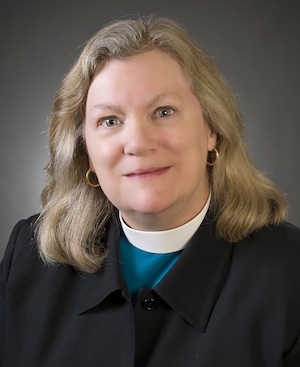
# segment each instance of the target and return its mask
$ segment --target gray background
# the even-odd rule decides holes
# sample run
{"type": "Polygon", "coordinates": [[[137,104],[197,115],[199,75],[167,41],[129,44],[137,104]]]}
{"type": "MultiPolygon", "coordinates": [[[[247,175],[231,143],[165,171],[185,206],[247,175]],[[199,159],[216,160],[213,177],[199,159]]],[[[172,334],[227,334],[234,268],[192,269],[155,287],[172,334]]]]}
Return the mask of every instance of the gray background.
{"type": "Polygon", "coordinates": [[[299,121],[300,117],[300,13],[298,0],[245,0],[189,0],[181,1],[161,0],[135,1],[131,0],[89,1],[67,0],[21,1],[1,0],[0,19],[1,54],[0,61],[1,80],[0,85],[1,130],[0,143],[0,259],[13,226],[19,219],[27,217],[39,211],[39,196],[44,183],[44,167],[47,161],[47,118],[54,94],[62,78],[78,55],[84,42],[102,26],[109,21],[126,15],[155,13],[174,16],[183,22],[192,34],[207,51],[215,57],[219,66],[235,90],[245,121],[245,128],[250,151],[258,167],[276,182],[287,195],[290,208],[289,220],[300,227],[299,121]]]}

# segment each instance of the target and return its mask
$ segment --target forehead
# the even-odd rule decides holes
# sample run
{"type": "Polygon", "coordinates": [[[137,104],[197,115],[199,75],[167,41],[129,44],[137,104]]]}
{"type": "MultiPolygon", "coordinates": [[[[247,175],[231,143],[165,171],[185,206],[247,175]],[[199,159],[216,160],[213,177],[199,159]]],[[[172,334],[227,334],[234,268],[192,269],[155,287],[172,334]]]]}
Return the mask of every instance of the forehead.
{"type": "Polygon", "coordinates": [[[114,71],[118,69],[125,69],[128,71],[132,71],[135,73],[139,73],[140,70],[148,69],[148,73],[150,68],[154,72],[159,69],[167,69],[171,68],[173,73],[175,71],[185,74],[181,64],[177,58],[159,50],[155,49],[149,51],[143,52],[129,57],[121,58],[113,58],[106,60],[103,64],[99,65],[94,76],[94,78],[98,75],[109,70],[114,69],[114,71]]]}
{"type": "MultiPolygon", "coordinates": [[[[171,87],[181,89],[184,85],[186,88],[187,84],[185,75],[179,62],[174,58],[159,50],[152,50],[140,54],[125,58],[119,59],[114,58],[107,61],[99,67],[95,74],[91,83],[89,93],[96,89],[106,88],[106,90],[115,88],[116,94],[121,87],[127,89],[135,88],[136,91],[152,87],[157,89],[171,87]]],[[[166,92],[165,90],[159,90],[160,94],[166,92]]]]}

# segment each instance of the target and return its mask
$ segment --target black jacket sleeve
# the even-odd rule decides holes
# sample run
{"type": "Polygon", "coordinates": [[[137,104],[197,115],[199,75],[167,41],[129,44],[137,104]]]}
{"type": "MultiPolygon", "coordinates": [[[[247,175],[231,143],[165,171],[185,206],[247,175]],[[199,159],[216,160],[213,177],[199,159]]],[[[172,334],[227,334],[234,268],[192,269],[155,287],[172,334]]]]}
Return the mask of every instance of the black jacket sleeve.
{"type": "Polygon", "coordinates": [[[9,278],[10,270],[11,266],[16,243],[22,229],[28,228],[28,225],[24,219],[16,224],[12,232],[5,252],[4,257],[0,265],[0,366],[2,366],[3,353],[5,340],[4,339],[5,332],[6,326],[5,320],[6,304],[6,299],[7,285],[9,278]]]}
{"type": "Polygon", "coordinates": [[[292,347],[285,355],[283,361],[283,367],[299,367],[300,365],[300,333],[296,341],[292,347]]]}

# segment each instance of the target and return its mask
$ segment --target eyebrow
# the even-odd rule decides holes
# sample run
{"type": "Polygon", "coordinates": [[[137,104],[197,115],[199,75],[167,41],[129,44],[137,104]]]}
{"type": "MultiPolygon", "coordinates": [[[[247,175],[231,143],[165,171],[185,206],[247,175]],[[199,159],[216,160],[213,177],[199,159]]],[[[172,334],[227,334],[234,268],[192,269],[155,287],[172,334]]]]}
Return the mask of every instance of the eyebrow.
{"type": "MultiPolygon", "coordinates": [[[[146,103],[146,107],[150,107],[154,105],[164,98],[173,97],[179,98],[182,95],[178,92],[172,91],[167,91],[150,98],[146,103]]],[[[122,114],[123,112],[122,108],[117,105],[106,103],[100,103],[92,107],[97,110],[99,109],[108,110],[118,114],[122,114]]]]}
{"type": "Polygon", "coordinates": [[[168,91],[157,95],[149,99],[147,103],[147,106],[152,106],[161,100],[165,98],[171,97],[175,97],[177,98],[181,97],[181,94],[179,92],[173,91],[168,91]]]}
{"type": "Polygon", "coordinates": [[[108,110],[118,114],[121,114],[123,112],[121,108],[119,106],[111,104],[109,104],[103,103],[105,104],[100,103],[92,107],[92,108],[97,110],[99,109],[108,110]]]}

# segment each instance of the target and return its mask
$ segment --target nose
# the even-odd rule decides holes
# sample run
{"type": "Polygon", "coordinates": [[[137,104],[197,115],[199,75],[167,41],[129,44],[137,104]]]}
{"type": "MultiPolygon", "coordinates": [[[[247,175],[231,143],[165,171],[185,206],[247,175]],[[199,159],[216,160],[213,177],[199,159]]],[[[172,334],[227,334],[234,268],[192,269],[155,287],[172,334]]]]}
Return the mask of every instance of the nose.
{"type": "Polygon", "coordinates": [[[157,145],[157,141],[155,129],[154,127],[148,119],[138,118],[140,119],[134,118],[129,121],[125,124],[124,149],[124,154],[130,155],[141,156],[148,154],[150,151],[154,151],[157,145]]]}

